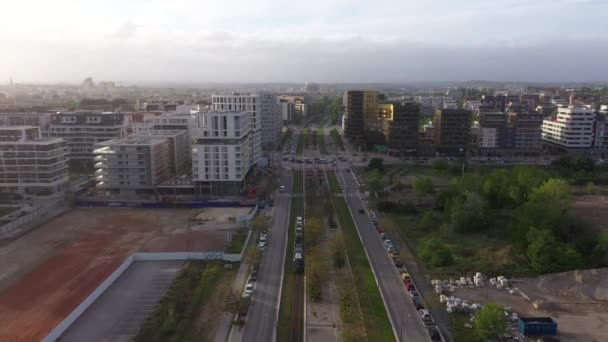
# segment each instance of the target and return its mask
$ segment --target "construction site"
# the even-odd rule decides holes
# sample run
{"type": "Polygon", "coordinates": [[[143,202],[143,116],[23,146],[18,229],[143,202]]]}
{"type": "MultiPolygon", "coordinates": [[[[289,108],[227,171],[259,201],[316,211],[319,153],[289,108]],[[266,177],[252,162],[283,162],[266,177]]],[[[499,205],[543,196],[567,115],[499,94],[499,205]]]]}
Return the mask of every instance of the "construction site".
{"type": "Polygon", "coordinates": [[[0,265],[0,319],[3,323],[0,327],[0,341],[40,341],[80,304],[93,291],[130,255],[136,252],[209,252],[224,251],[226,231],[244,228],[244,222],[238,222],[251,212],[251,207],[235,208],[175,209],[106,208],[75,208],[55,218],[15,240],[0,242],[0,256],[4,262],[0,265]]]}

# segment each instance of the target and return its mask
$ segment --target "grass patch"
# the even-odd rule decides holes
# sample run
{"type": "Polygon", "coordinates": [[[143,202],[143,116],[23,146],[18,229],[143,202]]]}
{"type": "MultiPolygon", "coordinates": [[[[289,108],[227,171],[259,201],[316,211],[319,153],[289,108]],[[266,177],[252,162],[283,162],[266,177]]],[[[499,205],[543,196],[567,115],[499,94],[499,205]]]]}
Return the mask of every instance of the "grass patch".
{"type": "Polygon", "coordinates": [[[0,207],[0,217],[7,215],[19,209],[19,207],[0,207]]]}
{"type": "Polygon", "coordinates": [[[505,228],[501,227],[501,219],[496,219],[494,227],[483,233],[460,234],[446,231],[440,226],[430,229],[423,227],[419,227],[418,223],[422,215],[389,214],[385,213],[381,224],[383,229],[390,235],[398,234],[403,241],[409,241],[415,253],[420,244],[427,239],[436,238],[447,246],[454,258],[454,263],[445,267],[433,267],[426,265],[431,276],[442,278],[478,272],[490,275],[502,274],[509,277],[514,276],[528,276],[533,273],[527,266],[527,261],[525,255],[518,254],[502,232],[505,228]]]}
{"type": "Polygon", "coordinates": [[[471,323],[468,314],[462,313],[451,313],[449,315],[451,323],[454,342],[466,342],[477,341],[477,338],[475,334],[475,330],[471,328],[465,328],[464,325],[466,323],[471,323]]]}
{"type": "Polygon", "coordinates": [[[240,254],[244,246],[244,244],[248,234],[248,230],[240,230],[236,232],[235,232],[232,237],[232,242],[228,245],[227,245],[225,249],[225,253],[234,254],[240,254]]]}
{"type": "Polygon", "coordinates": [[[317,132],[318,136],[317,141],[318,146],[319,144],[319,150],[321,154],[327,154],[327,151],[324,139],[323,129],[318,129],[317,132]]]}
{"type": "Polygon", "coordinates": [[[187,261],[177,277],[173,282],[167,293],[156,308],[145,321],[134,341],[196,341],[200,340],[199,332],[195,323],[203,306],[208,302],[224,270],[222,262],[187,261]]]}
{"type": "Polygon", "coordinates": [[[365,253],[364,248],[360,240],[354,223],[345,199],[340,196],[334,199],[336,210],[344,236],[345,245],[349,256],[350,261],[362,312],[369,341],[394,341],[395,339],[381,296],[373,275],[370,264],[365,253]]]}
{"type": "MultiPolygon", "coordinates": [[[[280,303],[277,336],[277,341],[289,341],[290,337],[291,318],[293,303],[293,297],[295,286],[295,268],[292,256],[294,252],[295,236],[295,228],[296,216],[303,216],[303,197],[291,197],[291,205],[288,223],[288,236],[283,283],[280,303]]],[[[301,193],[302,187],[302,170],[293,171],[293,178],[292,185],[294,194],[301,193]]]]}
{"type": "Polygon", "coordinates": [[[277,148],[277,151],[282,151],[283,148],[285,144],[291,137],[293,133],[293,130],[290,128],[288,128],[283,134],[281,138],[280,142],[277,148]]]}
{"type": "Polygon", "coordinates": [[[296,155],[301,156],[303,153],[304,145],[306,137],[306,130],[302,129],[298,137],[297,145],[296,150],[296,155]]]}
{"type": "Polygon", "coordinates": [[[343,151],[345,150],[344,147],[343,143],[342,138],[337,130],[338,129],[332,128],[330,131],[330,135],[334,141],[335,144],[343,151]]]}
{"type": "Polygon", "coordinates": [[[334,170],[329,170],[327,171],[326,171],[329,184],[330,190],[333,193],[341,193],[342,191],[336,174],[334,170]]]}

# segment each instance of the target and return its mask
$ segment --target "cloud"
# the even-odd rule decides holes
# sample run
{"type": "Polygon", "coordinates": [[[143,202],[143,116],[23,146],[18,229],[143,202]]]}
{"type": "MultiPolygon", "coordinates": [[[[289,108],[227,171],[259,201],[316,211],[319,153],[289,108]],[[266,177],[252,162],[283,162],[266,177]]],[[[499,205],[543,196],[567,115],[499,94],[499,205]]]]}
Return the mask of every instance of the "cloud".
{"type": "Polygon", "coordinates": [[[608,1],[590,0],[497,0],[493,2],[477,0],[455,3],[438,0],[377,0],[371,3],[361,0],[313,0],[286,5],[280,0],[181,1],[147,0],[90,2],[85,6],[76,0],[58,0],[51,5],[43,0],[23,0],[12,3],[0,13],[0,43],[4,50],[0,57],[0,80],[11,76],[24,80],[78,82],[87,74],[99,79],[131,81],[287,81],[316,80],[324,82],[353,81],[394,81],[491,79],[498,80],[608,80],[608,66],[600,59],[607,53],[608,27],[604,24],[608,1]],[[41,10],[32,13],[30,9],[37,4],[41,10]]]}

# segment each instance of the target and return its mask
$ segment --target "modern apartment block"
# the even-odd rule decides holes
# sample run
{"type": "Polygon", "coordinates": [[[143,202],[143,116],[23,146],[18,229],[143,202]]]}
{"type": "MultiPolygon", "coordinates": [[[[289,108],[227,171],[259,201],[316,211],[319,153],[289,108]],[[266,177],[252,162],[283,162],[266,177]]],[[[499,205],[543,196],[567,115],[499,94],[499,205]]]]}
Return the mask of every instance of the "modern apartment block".
{"type": "Polygon", "coordinates": [[[198,113],[195,125],[191,132],[193,141],[192,150],[192,178],[201,194],[204,193],[212,196],[233,195],[238,195],[243,189],[245,178],[254,165],[252,143],[255,134],[251,122],[251,112],[243,111],[232,111],[230,112],[208,112],[198,113]]]}
{"type": "Polygon", "coordinates": [[[162,138],[167,139],[169,146],[169,171],[172,176],[178,176],[186,173],[190,173],[190,168],[191,156],[189,135],[187,131],[179,130],[174,131],[168,130],[149,130],[144,133],[134,134],[130,136],[135,138],[139,137],[144,138],[162,138]]]}
{"type": "Polygon", "coordinates": [[[40,132],[42,138],[48,136],[49,128],[51,120],[51,113],[23,112],[13,112],[9,113],[0,113],[0,126],[31,126],[40,127],[40,132]]]}
{"type": "Polygon", "coordinates": [[[595,135],[594,142],[594,148],[604,150],[608,149],[608,114],[600,112],[596,117],[595,135]]]}
{"type": "Polygon", "coordinates": [[[344,94],[343,101],[343,105],[345,106],[344,123],[344,133],[347,140],[353,145],[357,147],[365,147],[366,143],[365,131],[366,127],[365,119],[376,116],[376,105],[378,102],[378,92],[374,91],[348,91],[344,94]]]}
{"type": "Polygon", "coordinates": [[[157,185],[169,178],[171,174],[170,145],[167,138],[155,136],[133,136],[125,138],[109,140],[96,144],[95,155],[95,175],[97,187],[101,189],[112,190],[122,190],[152,189],[157,185]]]}
{"type": "Polygon", "coordinates": [[[493,112],[479,111],[479,138],[478,145],[480,149],[493,148],[508,148],[507,116],[505,113],[499,112],[493,112]]]}
{"type": "Polygon", "coordinates": [[[262,137],[262,144],[273,146],[277,143],[280,137],[282,126],[282,115],[280,106],[277,101],[277,95],[273,93],[263,92],[259,94],[260,98],[260,113],[262,137]]]}
{"type": "Polygon", "coordinates": [[[46,195],[65,191],[68,187],[68,162],[66,141],[56,138],[41,138],[40,128],[32,126],[6,126],[0,128],[0,191],[23,194],[46,195]]]}
{"type": "Polygon", "coordinates": [[[74,172],[87,173],[91,173],[95,170],[93,164],[95,146],[97,143],[117,138],[124,138],[127,134],[127,130],[128,126],[122,113],[104,112],[62,112],[51,115],[51,122],[49,130],[50,137],[61,138],[67,141],[68,150],[68,154],[70,161],[70,169],[74,172]]]}
{"type": "Polygon", "coordinates": [[[472,113],[470,111],[462,109],[442,109],[436,110],[434,122],[434,143],[437,147],[438,151],[442,153],[452,154],[459,153],[466,153],[470,145],[470,141],[472,113]]]}
{"type": "Polygon", "coordinates": [[[307,106],[304,100],[304,96],[288,95],[279,95],[278,100],[281,111],[281,116],[283,121],[290,121],[296,118],[306,116],[307,110],[307,106]]]}
{"type": "Polygon", "coordinates": [[[512,147],[518,150],[531,152],[538,151],[542,148],[542,134],[543,114],[536,112],[530,112],[526,113],[509,113],[509,126],[512,131],[512,139],[510,143],[512,147]]]}
{"type": "Polygon", "coordinates": [[[392,118],[388,123],[387,131],[387,143],[390,148],[408,153],[415,152],[418,146],[420,108],[418,104],[409,102],[396,102],[391,104],[393,113],[392,118]]]}
{"type": "Polygon", "coordinates": [[[254,164],[258,163],[261,157],[261,149],[262,143],[275,143],[280,135],[280,128],[282,124],[280,111],[280,107],[277,102],[276,95],[268,93],[252,94],[248,94],[233,93],[222,95],[212,95],[212,109],[216,111],[245,111],[251,114],[252,119],[251,123],[253,131],[252,152],[258,154],[253,156],[254,164]],[[264,123],[273,122],[265,127],[264,123]],[[278,124],[279,130],[275,131],[278,124]],[[271,103],[273,98],[273,105],[271,103]]]}
{"type": "Polygon", "coordinates": [[[542,141],[551,146],[555,146],[567,149],[575,149],[590,148],[593,146],[594,136],[595,112],[591,109],[583,107],[562,107],[557,110],[557,115],[543,121],[542,130],[542,141]]]}

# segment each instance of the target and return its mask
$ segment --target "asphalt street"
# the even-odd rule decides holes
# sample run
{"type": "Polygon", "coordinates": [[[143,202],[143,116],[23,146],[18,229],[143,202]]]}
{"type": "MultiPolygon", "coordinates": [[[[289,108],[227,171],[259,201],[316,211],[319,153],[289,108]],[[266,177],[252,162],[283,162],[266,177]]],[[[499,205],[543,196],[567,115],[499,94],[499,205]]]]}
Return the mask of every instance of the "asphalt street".
{"type": "Polygon", "coordinates": [[[292,172],[279,169],[282,173],[280,177],[280,185],[285,186],[285,191],[277,196],[274,202],[275,206],[268,243],[263,254],[259,269],[256,287],[244,329],[242,342],[273,341],[275,337],[282,276],[285,254],[287,229],[290,206],[289,196],[292,191],[292,172]]]}
{"type": "Polygon", "coordinates": [[[346,198],[370,261],[378,280],[380,290],[384,298],[386,307],[396,334],[400,341],[430,341],[429,335],[420,318],[413,304],[385,247],[375,229],[368,213],[360,214],[359,210],[364,207],[361,199],[356,193],[359,188],[358,184],[351,172],[341,170],[342,178],[347,186],[346,198]]]}

